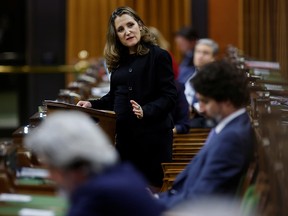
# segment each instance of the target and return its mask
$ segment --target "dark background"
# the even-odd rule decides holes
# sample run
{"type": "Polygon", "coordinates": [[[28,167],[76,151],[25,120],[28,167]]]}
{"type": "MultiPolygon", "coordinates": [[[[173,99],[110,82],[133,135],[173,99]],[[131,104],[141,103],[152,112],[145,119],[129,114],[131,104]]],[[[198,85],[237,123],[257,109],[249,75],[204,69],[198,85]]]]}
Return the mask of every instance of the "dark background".
{"type": "MultiPolygon", "coordinates": [[[[0,15],[0,65],[22,66],[23,65],[35,66],[54,65],[61,65],[65,64],[65,44],[66,14],[66,0],[1,0],[0,15]]],[[[9,137],[14,130],[19,126],[28,124],[29,118],[34,114],[45,99],[56,99],[58,93],[60,89],[65,87],[65,74],[61,73],[43,73],[39,72],[33,73],[22,73],[0,73],[0,94],[5,95],[5,93],[14,93],[17,97],[17,113],[19,124],[16,128],[1,128],[0,133],[0,137],[9,137]]],[[[9,101],[1,101],[1,103],[9,103],[9,101]]]]}

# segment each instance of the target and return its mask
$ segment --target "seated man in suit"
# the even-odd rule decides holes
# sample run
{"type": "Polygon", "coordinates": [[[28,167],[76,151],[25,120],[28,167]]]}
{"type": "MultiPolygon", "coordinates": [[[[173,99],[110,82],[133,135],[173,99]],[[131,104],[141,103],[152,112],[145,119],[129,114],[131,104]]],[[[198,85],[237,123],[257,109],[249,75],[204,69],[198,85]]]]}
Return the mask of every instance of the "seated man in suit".
{"type": "Polygon", "coordinates": [[[172,187],[169,191],[159,194],[159,201],[165,205],[169,209],[184,201],[208,197],[217,195],[234,196],[241,178],[246,171],[253,156],[253,148],[254,136],[249,117],[245,109],[245,107],[249,100],[249,96],[248,83],[244,73],[239,71],[235,66],[223,61],[217,61],[206,66],[196,74],[192,81],[195,90],[199,101],[200,109],[206,116],[212,118],[217,122],[217,126],[211,130],[204,146],[186,168],[183,172],[178,175],[175,180],[172,187]]]}
{"type": "Polygon", "coordinates": [[[178,49],[182,55],[182,59],[180,64],[179,67],[179,73],[178,80],[180,83],[184,83],[187,79],[193,72],[193,60],[194,50],[195,44],[198,39],[198,34],[192,27],[188,26],[181,28],[177,33],[176,31],[175,39],[176,45],[178,49]]]}
{"type": "Polygon", "coordinates": [[[200,70],[206,65],[216,60],[216,58],[218,51],[219,47],[217,43],[211,39],[207,38],[203,39],[201,39],[197,41],[195,48],[193,61],[194,63],[193,72],[185,81],[185,95],[189,104],[191,115],[190,122],[190,126],[191,128],[200,127],[200,128],[205,127],[210,127],[214,125],[208,124],[212,122],[210,122],[199,113],[199,104],[193,86],[191,83],[192,78],[196,75],[199,70],[200,70]]]}
{"type": "Polygon", "coordinates": [[[126,163],[122,164],[118,162],[118,156],[116,151],[99,126],[95,124],[91,118],[80,112],[63,111],[49,115],[45,121],[26,137],[25,142],[26,146],[36,153],[41,160],[48,166],[50,173],[52,179],[60,185],[69,196],[70,206],[68,216],[90,215],[105,216],[109,215],[130,216],[145,216],[149,215],[156,216],[160,215],[163,207],[153,199],[146,189],[146,183],[133,168],[133,167],[126,163]]]}

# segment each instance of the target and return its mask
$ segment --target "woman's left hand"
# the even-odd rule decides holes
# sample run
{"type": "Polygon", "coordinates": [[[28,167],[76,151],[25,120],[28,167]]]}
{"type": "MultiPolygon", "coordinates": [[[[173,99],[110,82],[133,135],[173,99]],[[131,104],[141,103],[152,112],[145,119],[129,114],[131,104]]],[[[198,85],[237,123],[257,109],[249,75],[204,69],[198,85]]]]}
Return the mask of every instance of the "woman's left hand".
{"type": "Polygon", "coordinates": [[[143,111],[141,107],[136,101],[132,100],[130,100],[130,102],[132,106],[134,114],[136,115],[138,119],[142,119],[143,117],[143,111]]]}

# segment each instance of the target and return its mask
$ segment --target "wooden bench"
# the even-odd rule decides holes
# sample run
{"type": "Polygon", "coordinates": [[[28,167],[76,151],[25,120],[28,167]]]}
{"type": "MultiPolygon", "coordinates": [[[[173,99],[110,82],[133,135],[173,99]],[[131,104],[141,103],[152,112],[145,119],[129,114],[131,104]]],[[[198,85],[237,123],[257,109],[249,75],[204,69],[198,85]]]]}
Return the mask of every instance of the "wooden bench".
{"type": "Polygon", "coordinates": [[[210,131],[210,129],[204,128],[192,128],[188,134],[175,134],[173,138],[172,154],[172,158],[173,162],[169,163],[162,163],[162,167],[164,174],[163,183],[161,191],[165,191],[169,189],[172,185],[177,175],[184,170],[184,169],[203,146],[210,131]]]}

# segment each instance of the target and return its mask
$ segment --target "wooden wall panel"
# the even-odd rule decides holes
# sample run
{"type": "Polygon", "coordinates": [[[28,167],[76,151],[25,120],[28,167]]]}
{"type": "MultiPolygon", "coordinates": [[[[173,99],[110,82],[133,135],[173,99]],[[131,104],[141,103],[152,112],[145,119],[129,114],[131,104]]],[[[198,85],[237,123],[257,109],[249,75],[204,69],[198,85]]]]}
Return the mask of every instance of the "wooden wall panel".
{"type": "Polygon", "coordinates": [[[267,0],[243,0],[244,22],[244,51],[249,57],[260,60],[273,61],[279,62],[281,67],[281,71],[286,78],[288,78],[288,44],[287,42],[288,32],[287,28],[288,24],[288,4],[287,0],[279,0],[275,1],[267,0]]]}
{"type": "Polygon", "coordinates": [[[191,11],[190,13],[191,5],[190,0],[108,0],[69,0],[67,3],[67,51],[66,60],[67,64],[72,64],[76,62],[78,58],[77,57],[78,52],[82,50],[87,50],[89,53],[91,58],[97,58],[102,56],[104,47],[108,20],[113,10],[120,6],[128,6],[136,10],[147,26],[153,26],[159,29],[167,40],[171,43],[171,50],[175,55],[176,59],[180,59],[180,55],[176,50],[174,42],[174,34],[180,27],[191,24],[190,16],[191,18],[191,11]]]}
{"type": "Polygon", "coordinates": [[[241,49],[243,48],[243,40],[242,42],[243,35],[242,6],[242,0],[209,0],[208,9],[208,16],[209,14],[208,21],[209,24],[208,29],[208,33],[209,37],[216,41],[220,47],[220,55],[225,53],[228,44],[231,44],[241,49]]]}
{"type": "Polygon", "coordinates": [[[191,10],[192,6],[191,4],[191,0],[184,0],[183,3],[182,8],[186,8],[183,10],[182,9],[182,13],[184,24],[186,25],[190,25],[192,24],[191,15],[191,10]]]}
{"type": "Polygon", "coordinates": [[[276,60],[279,61],[282,69],[281,71],[286,78],[287,80],[288,78],[288,40],[287,42],[288,36],[288,2],[281,0],[283,1],[278,1],[277,10],[278,11],[276,21],[276,60]]]}
{"type": "MultiPolygon", "coordinates": [[[[183,16],[174,16],[173,19],[171,19],[172,26],[173,30],[177,31],[177,29],[173,29],[177,26],[180,26],[181,24],[181,17],[183,16]]],[[[171,11],[172,16],[174,12],[175,11],[179,11],[180,9],[180,3],[177,1],[172,1],[172,5],[173,11],[171,11]]]]}
{"type": "MultiPolygon", "coordinates": [[[[171,9],[169,6],[170,2],[166,0],[159,0],[159,3],[163,8],[164,9],[159,11],[159,17],[160,17],[164,20],[168,20],[170,19],[171,9]]],[[[167,39],[168,40],[173,43],[173,40],[170,35],[171,31],[171,26],[169,25],[165,25],[161,26],[161,31],[162,33],[167,39]]],[[[158,24],[158,28],[160,29],[160,27],[158,24]]]]}

